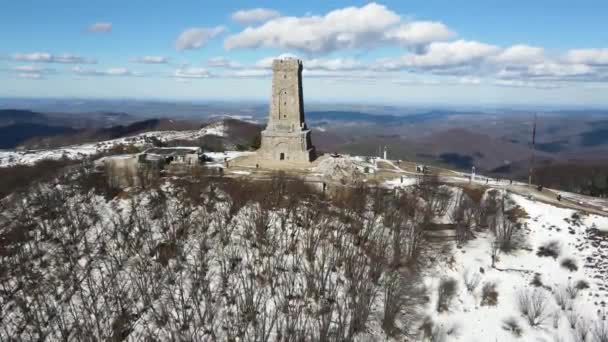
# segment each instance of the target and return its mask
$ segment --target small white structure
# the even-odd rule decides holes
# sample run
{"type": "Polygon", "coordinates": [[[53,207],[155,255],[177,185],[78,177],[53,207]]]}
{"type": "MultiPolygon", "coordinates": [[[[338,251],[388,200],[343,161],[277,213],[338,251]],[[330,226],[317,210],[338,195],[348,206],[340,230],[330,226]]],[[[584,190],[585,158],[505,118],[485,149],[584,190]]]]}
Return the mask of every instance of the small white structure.
{"type": "Polygon", "coordinates": [[[198,147],[171,147],[167,148],[152,148],[147,150],[140,155],[140,161],[144,162],[149,161],[153,161],[162,160],[164,164],[193,165],[197,165],[202,161],[203,157],[202,149],[198,147]]]}
{"type": "Polygon", "coordinates": [[[194,166],[200,164],[204,159],[204,155],[199,147],[178,147],[174,148],[152,148],[138,154],[109,156],[100,159],[95,162],[95,166],[99,168],[104,168],[110,184],[120,188],[143,185],[148,180],[160,175],[160,171],[168,165],[173,165],[194,166]]]}
{"type": "Polygon", "coordinates": [[[428,166],[423,164],[420,164],[416,165],[416,172],[422,173],[424,174],[428,172],[428,166]]]}

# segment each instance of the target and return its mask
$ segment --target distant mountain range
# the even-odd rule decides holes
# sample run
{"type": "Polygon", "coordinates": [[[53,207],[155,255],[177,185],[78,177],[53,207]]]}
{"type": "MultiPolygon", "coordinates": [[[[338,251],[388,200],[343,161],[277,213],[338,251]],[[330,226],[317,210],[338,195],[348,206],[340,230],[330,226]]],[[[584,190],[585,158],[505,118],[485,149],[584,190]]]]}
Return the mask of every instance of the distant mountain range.
{"type": "MultiPolygon", "coordinates": [[[[530,144],[534,113],[513,111],[507,113],[471,111],[429,110],[403,112],[401,116],[396,109],[377,111],[336,110],[313,110],[306,112],[306,120],[313,133],[313,143],[319,151],[369,155],[378,155],[378,149],[387,145],[390,158],[437,164],[467,170],[476,165],[479,171],[509,173],[525,172],[532,155],[545,165],[574,161],[608,161],[608,111],[569,111],[545,112],[539,114],[534,150],[530,144]]],[[[185,144],[198,144],[217,150],[250,146],[263,127],[266,117],[264,106],[259,106],[254,109],[231,106],[197,118],[179,119],[170,112],[163,118],[153,118],[116,111],[52,113],[13,109],[0,110],[0,149],[11,149],[19,147],[30,149],[50,148],[119,138],[151,131],[174,131],[197,130],[211,122],[222,121],[226,132],[223,136],[207,135],[194,142],[174,142],[185,144]]]]}

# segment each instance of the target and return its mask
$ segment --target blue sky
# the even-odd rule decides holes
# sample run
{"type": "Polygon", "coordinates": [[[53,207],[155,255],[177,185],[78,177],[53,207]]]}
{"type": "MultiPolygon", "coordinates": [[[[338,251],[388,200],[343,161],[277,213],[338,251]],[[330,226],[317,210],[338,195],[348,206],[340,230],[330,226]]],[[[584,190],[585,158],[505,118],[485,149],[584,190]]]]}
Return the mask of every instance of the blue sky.
{"type": "Polygon", "coordinates": [[[175,99],[192,100],[221,99],[238,100],[267,99],[270,91],[269,61],[276,57],[295,56],[303,60],[305,69],[304,83],[306,100],[403,104],[537,104],[608,106],[608,33],[605,26],[608,1],[499,1],[477,0],[462,1],[410,0],[376,2],[317,1],[285,2],[257,1],[4,1],[0,15],[0,96],[175,99]]]}

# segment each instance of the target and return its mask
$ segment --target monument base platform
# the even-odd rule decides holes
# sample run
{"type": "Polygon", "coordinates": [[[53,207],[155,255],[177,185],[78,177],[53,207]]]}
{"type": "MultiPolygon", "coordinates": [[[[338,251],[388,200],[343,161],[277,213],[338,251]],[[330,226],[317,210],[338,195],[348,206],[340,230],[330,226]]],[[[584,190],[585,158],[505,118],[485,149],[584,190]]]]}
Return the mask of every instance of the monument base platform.
{"type": "Polygon", "coordinates": [[[262,139],[260,148],[257,152],[259,159],[269,160],[279,162],[294,162],[301,163],[310,162],[315,159],[315,150],[310,141],[310,130],[292,131],[287,132],[271,130],[264,130],[261,134],[262,139]]]}

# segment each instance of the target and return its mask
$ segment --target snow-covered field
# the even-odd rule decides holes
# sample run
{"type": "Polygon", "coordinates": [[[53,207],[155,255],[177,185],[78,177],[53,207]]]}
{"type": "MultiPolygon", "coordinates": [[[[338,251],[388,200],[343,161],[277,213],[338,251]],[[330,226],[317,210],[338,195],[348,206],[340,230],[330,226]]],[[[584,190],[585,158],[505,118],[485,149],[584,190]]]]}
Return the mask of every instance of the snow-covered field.
{"type": "Polygon", "coordinates": [[[7,167],[15,165],[32,165],[42,160],[48,159],[55,160],[66,158],[72,160],[80,160],[88,157],[111,149],[119,145],[133,145],[139,147],[144,146],[154,139],[164,142],[180,140],[194,140],[209,135],[213,135],[222,137],[226,135],[226,128],[222,120],[211,124],[199,130],[183,131],[159,131],[142,133],[134,136],[126,137],[94,143],[90,143],[59,148],[46,150],[10,151],[0,151],[0,167],[7,167]]]}
{"type": "Polygon", "coordinates": [[[454,250],[446,260],[433,271],[436,275],[427,277],[425,281],[433,294],[437,294],[437,288],[441,278],[451,277],[457,280],[458,290],[447,312],[437,313],[433,304],[427,312],[447,335],[447,341],[479,342],[492,341],[580,341],[575,338],[577,330],[586,327],[590,335],[595,323],[606,319],[606,305],[608,301],[608,236],[598,236],[597,230],[608,228],[608,218],[594,215],[583,215],[572,210],[559,208],[551,205],[532,201],[517,195],[512,195],[512,199],[527,212],[529,218],[523,219],[523,228],[518,233],[522,241],[522,247],[510,253],[498,253],[494,269],[492,265],[492,244],[495,237],[489,232],[479,233],[475,239],[454,250]],[[541,292],[546,298],[546,307],[541,318],[543,323],[532,328],[519,310],[517,299],[519,292],[525,290],[541,292]],[[568,287],[572,288],[581,280],[588,283],[589,288],[578,291],[574,299],[566,299],[564,311],[556,300],[568,287]],[[482,287],[488,283],[495,283],[498,296],[496,305],[482,305],[482,287]],[[539,248],[554,241],[559,248],[559,254],[556,258],[536,256],[539,248]],[[470,277],[479,277],[479,285],[470,293],[464,284],[464,277],[467,272],[470,277]],[[578,270],[569,270],[560,264],[567,259],[573,260],[578,270]],[[521,330],[519,338],[508,327],[508,321],[515,322],[521,330]],[[543,284],[539,287],[531,284],[536,276],[543,284]],[[570,321],[575,321],[575,328],[571,328],[570,321]]]}
{"type": "MultiPolygon", "coordinates": [[[[165,181],[159,189],[130,189],[108,197],[68,184],[51,184],[45,190],[26,193],[21,201],[9,201],[0,216],[0,254],[0,295],[0,340],[16,337],[21,340],[76,340],[83,331],[100,340],[118,339],[125,334],[127,340],[248,340],[279,340],[283,334],[293,333],[303,340],[317,340],[330,332],[337,340],[372,341],[430,341],[489,342],[503,341],[556,342],[606,342],[593,336],[606,324],[608,297],[608,218],[557,207],[505,192],[505,182],[487,182],[492,189],[481,193],[480,207],[467,207],[463,197],[472,198],[476,195],[454,184],[441,185],[417,184],[417,178],[407,175],[384,182],[386,188],[403,188],[384,197],[345,197],[344,202],[318,202],[278,186],[262,190],[245,183],[193,184],[187,190],[165,181]],[[518,213],[511,251],[497,249],[497,233],[486,224],[465,224],[474,233],[469,239],[451,240],[468,217],[482,214],[491,190],[504,196],[505,207],[518,213]],[[530,323],[520,304],[523,294],[538,296],[539,315],[530,323]],[[425,244],[420,258],[426,262],[417,277],[403,277],[412,270],[399,263],[414,260],[418,244],[425,244]],[[394,321],[396,332],[390,333],[384,322],[392,300],[402,305],[394,321]],[[415,295],[394,285],[417,281],[425,293],[415,295]],[[428,236],[435,228],[448,234],[437,242],[428,236]],[[454,296],[444,297],[447,281],[454,281],[454,296]],[[18,242],[5,244],[9,235],[18,242]],[[273,197],[278,188],[287,192],[273,197]]],[[[375,165],[358,156],[324,160],[314,171],[339,178],[376,170],[375,165]]],[[[80,158],[129,140],[129,144],[150,139],[140,136],[67,148],[62,152],[80,158]]],[[[219,166],[247,152],[206,153],[219,166]]],[[[54,155],[40,151],[22,156],[21,163],[31,163],[54,155]]],[[[159,132],[158,139],[184,139],[185,132],[159,132]]],[[[222,134],[222,127],[211,127],[195,134],[222,134]]],[[[506,215],[493,213],[496,222],[506,215]]],[[[249,171],[234,171],[245,176],[249,171]]]]}

